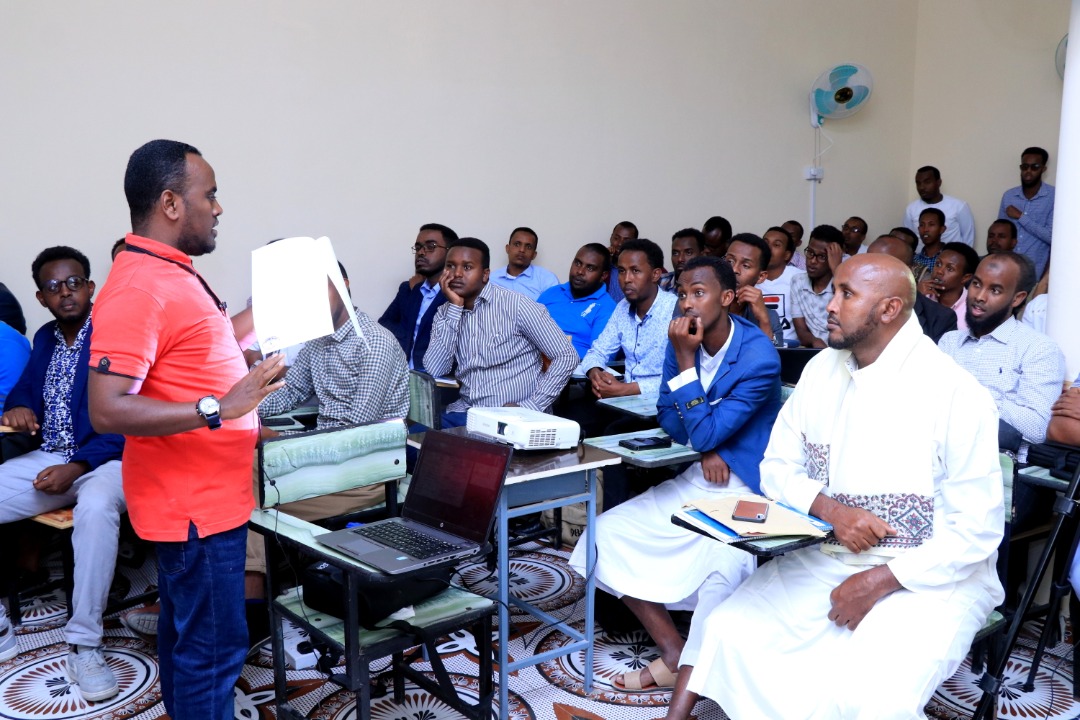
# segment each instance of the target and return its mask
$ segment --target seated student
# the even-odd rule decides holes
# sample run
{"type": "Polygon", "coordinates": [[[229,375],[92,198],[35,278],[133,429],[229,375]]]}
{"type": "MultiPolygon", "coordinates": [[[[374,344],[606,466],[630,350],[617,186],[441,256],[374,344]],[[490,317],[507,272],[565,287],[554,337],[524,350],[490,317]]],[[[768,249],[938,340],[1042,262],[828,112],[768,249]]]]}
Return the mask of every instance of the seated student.
{"type": "Polygon", "coordinates": [[[799,252],[802,242],[804,231],[802,224],[795,220],[790,220],[782,223],[781,228],[790,234],[793,240],[795,247],[789,264],[800,270],[805,271],[805,258],[802,252],[799,252]]]}
{"type": "Polygon", "coordinates": [[[607,248],[597,243],[589,243],[580,248],[571,264],[568,282],[545,290],[537,300],[546,307],[551,317],[569,338],[581,359],[603,329],[615,308],[615,302],[607,292],[606,287],[610,272],[610,254],[607,248]]]}
{"type": "Polygon", "coordinates": [[[30,344],[26,337],[4,322],[0,322],[0,407],[2,407],[8,394],[21,375],[30,356],[30,344]]]}
{"type": "Polygon", "coordinates": [[[722,216],[712,216],[703,224],[702,231],[704,238],[706,254],[716,257],[723,257],[725,253],[732,234],[732,227],[730,222],[722,216]]]}
{"type": "MultiPolygon", "coordinates": [[[[104,659],[102,612],[106,604],[117,558],[120,515],[125,509],[120,463],[124,442],[122,436],[96,433],[90,423],[87,388],[92,327],[91,302],[95,288],[86,256],[74,248],[59,246],[43,250],[31,264],[38,300],[55,318],[36,332],[31,358],[19,380],[7,398],[1,422],[19,432],[41,435],[40,448],[0,464],[0,524],[13,522],[75,504],[72,543],[75,553],[71,618],[64,629],[69,648],[66,665],[69,682],[78,684],[83,698],[96,703],[119,693],[118,681],[104,659]]],[[[6,613],[0,604],[0,662],[18,655],[18,643],[6,613]]]]}
{"type": "Polygon", "coordinates": [[[378,320],[379,324],[391,331],[397,339],[407,357],[409,368],[424,371],[423,358],[429,343],[432,322],[436,311],[446,300],[439,283],[447,251],[459,238],[451,228],[435,223],[422,225],[412,248],[414,255],[414,265],[417,277],[401,283],[396,296],[378,320]]]}
{"type": "Polygon", "coordinates": [[[542,306],[518,293],[514,293],[489,283],[490,252],[486,244],[475,238],[462,238],[449,250],[440,285],[449,302],[440,307],[433,322],[431,341],[423,363],[430,373],[437,376],[453,375],[460,384],[460,397],[448,407],[442,418],[443,428],[465,426],[468,407],[520,406],[545,412],[559,395],[575,365],[577,355],[572,345],[542,306]],[[550,360],[547,371],[541,366],[544,356],[550,360]]]}
{"type": "MultiPolygon", "coordinates": [[[[957,317],[951,310],[917,293],[913,310],[925,335],[937,343],[945,333],[957,329],[957,317]]],[[[869,247],[867,252],[874,254],[887,254],[899,260],[910,268],[914,250],[911,243],[892,234],[879,236],[869,247]]]]}
{"type": "Polygon", "coordinates": [[[667,323],[671,320],[677,299],[675,294],[660,292],[658,283],[662,273],[663,251],[649,239],[637,239],[624,242],[617,261],[624,298],[618,304],[607,324],[578,366],[577,372],[589,378],[594,395],[599,398],[658,393],[667,343],[667,323]],[[626,357],[622,380],[604,370],[609,356],[621,349],[626,357]]]}
{"type": "Polygon", "coordinates": [[[725,259],[733,268],[736,278],[735,297],[731,304],[730,312],[752,322],[778,347],[783,347],[783,332],[779,317],[776,311],[766,305],[762,291],[757,286],[767,275],[768,265],[771,261],[771,249],[763,239],[751,233],[741,233],[734,236],[729,244],[725,259]]]}
{"type": "Polygon", "coordinates": [[[792,304],[790,281],[800,270],[789,262],[795,251],[795,243],[790,233],[782,227],[773,226],[764,233],[763,238],[770,248],[771,253],[769,265],[766,271],[766,277],[757,286],[764,295],[770,308],[774,308],[780,320],[783,334],[784,346],[797,347],[799,343],[791,316],[792,304]]]}
{"type": "MultiPolygon", "coordinates": [[[[645,668],[616,678],[616,685],[632,690],[650,686],[672,687],[683,643],[668,609],[693,609],[700,599],[712,605],[727,597],[755,568],[755,561],[747,553],[670,523],[671,515],[688,500],[758,489],[758,467],[780,406],[779,357],[769,341],[752,322],[727,312],[735,294],[736,280],[730,266],[718,258],[702,257],[691,260],[680,275],[678,296],[683,316],[671,321],[658,411],[661,426],[678,442],[690,444],[704,455],[683,473],[598,516],[596,527],[597,563],[595,573],[599,587],[621,598],[639,619],[659,649],[662,656],[645,668]]],[[[585,541],[576,546],[569,563],[579,574],[585,574],[585,541]]]]}
{"type": "Polygon", "coordinates": [[[668,292],[676,292],[675,284],[678,276],[688,261],[694,257],[704,254],[705,250],[705,238],[703,233],[693,228],[686,228],[675,233],[672,237],[671,253],[672,271],[663,275],[659,283],[661,289],[668,292]]]}
{"type": "Polygon", "coordinates": [[[852,216],[845,221],[841,228],[841,231],[844,238],[844,253],[850,257],[866,252],[867,248],[863,243],[868,236],[868,226],[865,220],[857,216],[852,216]]]}
{"type": "Polygon", "coordinates": [[[1014,251],[1018,243],[1017,228],[1016,224],[1008,219],[996,220],[988,227],[986,245],[988,254],[1014,251]]]}
{"type": "Polygon", "coordinates": [[[1020,307],[1035,284],[1034,268],[1030,260],[1024,256],[1010,252],[989,255],[979,263],[968,289],[966,316],[967,329],[946,333],[938,346],[990,390],[999,410],[1000,448],[1015,452],[1021,462],[1026,461],[1028,444],[1044,442],[1054,402],[1058,399],[1065,376],[1065,363],[1061,350],[1052,339],[1025,326],[1015,319],[1014,311],[1020,307]]]}
{"type": "Polygon", "coordinates": [[[918,718],[934,690],[959,667],[975,635],[1003,594],[993,562],[1004,527],[1002,484],[996,446],[993,402],[986,390],[934,348],[910,315],[916,292],[911,272],[894,258],[864,253],[840,265],[830,306],[829,348],[813,359],[776,420],[760,467],[762,491],[772,498],[832,523],[836,537],[821,545],[793,551],[764,564],[711,612],[695,612],[667,718],[686,720],[699,694],[714,699],[731,718],[800,720],[846,718],[918,718]],[[923,385],[934,378],[934,403],[913,389],[923,385]],[[882,408],[888,408],[889,431],[882,432],[882,408]]]}
{"type": "Polygon", "coordinates": [[[979,258],[975,250],[962,242],[952,242],[944,245],[938,255],[935,267],[929,278],[919,284],[919,292],[942,306],[947,307],[957,316],[957,329],[963,330],[967,329],[966,314],[967,284],[971,279],[979,262],[979,258]]]}
{"type": "Polygon", "coordinates": [[[27,328],[23,313],[21,306],[16,298],[4,284],[0,282],[0,321],[7,324],[21,334],[25,335],[27,328]]]}
{"type": "Polygon", "coordinates": [[[912,257],[917,252],[919,245],[919,240],[915,232],[904,226],[899,226],[890,230],[889,234],[903,241],[911,247],[912,257]]]}
{"type": "Polygon", "coordinates": [[[828,333],[826,308],[833,295],[832,283],[834,268],[840,264],[843,251],[843,238],[839,230],[829,225],[819,225],[812,230],[805,254],[807,271],[794,276],[791,281],[793,322],[799,341],[802,347],[825,348],[828,333]]]}
{"type": "Polygon", "coordinates": [[[630,221],[622,221],[614,227],[609,240],[609,249],[612,267],[607,286],[608,292],[614,301],[618,302],[624,298],[618,276],[617,260],[622,244],[629,240],[637,239],[639,235],[638,227],[630,221]]]}
{"type": "Polygon", "coordinates": [[[946,230],[944,213],[939,208],[926,208],[919,214],[919,236],[923,244],[921,250],[914,255],[912,267],[916,270],[917,281],[922,282],[925,277],[932,273],[936,265],[942,246],[942,237],[946,230]]]}
{"type": "Polygon", "coordinates": [[[508,264],[490,272],[490,282],[511,291],[517,292],[535,301],[543,291],[558,284],[558,277],[548,270],[532,263],[537,254],[538,236],[530,227],[520,227],[513,230],[505,249],[508,257],[508,264]]]}

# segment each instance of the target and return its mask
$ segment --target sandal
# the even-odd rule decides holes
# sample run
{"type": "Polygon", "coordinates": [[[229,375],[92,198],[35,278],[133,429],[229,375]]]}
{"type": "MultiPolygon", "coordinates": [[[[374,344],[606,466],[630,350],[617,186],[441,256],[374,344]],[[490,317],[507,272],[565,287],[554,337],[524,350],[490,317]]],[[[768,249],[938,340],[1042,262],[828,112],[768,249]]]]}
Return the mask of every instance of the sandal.
{"type": "Polygon", "coordinates": [[[642,688],[641,677],[643,670],[635,670],[623,674],[621,685],[617,680],[613,680],[613,685],[617,688],[624,690],[632,690],[637,691],[641,690],[664,689],[674,688],[676,683],[676,677],[667,667],[661,658],[657,658],[646,666],[652,676],[654,683],[647,688],[642,688]]]}

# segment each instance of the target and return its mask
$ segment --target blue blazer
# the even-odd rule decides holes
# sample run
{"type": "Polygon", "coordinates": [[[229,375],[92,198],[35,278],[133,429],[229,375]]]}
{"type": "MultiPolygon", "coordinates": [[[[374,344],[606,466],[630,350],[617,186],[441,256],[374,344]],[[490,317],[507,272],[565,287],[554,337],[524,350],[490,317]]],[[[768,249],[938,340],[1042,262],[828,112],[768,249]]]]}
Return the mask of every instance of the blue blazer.
{"type": "Polygon", "coordinates": [[[755,492],[760,492],[760,465],[775,421],[782,404],[780,393],[780,358],[772,342],[756,325],[740,317],[731,316],[733,336],[731,343],[707,393],[698,378],[673,392],[668,389],[668,381],[679,374],[674,349],[668,345],[658,404],[658,419],[661,426],[677,443],[686,444],[689,440],[695,449],[701,452],[716,450],[733,471],[755,492]]]}
{"type": "Polygon", "coordinates": [[[423,371],[423,359],[429,343],[433,319],[436,311],[447,299],[440,289],[424,315],[417,332],[414,346],[413,333],[423,298],[419,284],[411,289],[407,281],[400,284],[396,297],[377,321],[394,334],[406,355],[416,370],[423,371]]]}
{"type": "MultiPolygon", "coordinates": [[[[125,440],[121,434],[98,434],[92,427],[89,416],[87,383],[89,371],[90,339],[89,334],[81,349],[72,389],[72,420],[74,437],[79,449],[72,457],[70,462],[86,462],[92,470],[109,461],[121,459],[125,440]]],[[[56,321],[43,325],[35,334],[30,358],[19,380],[7,397],[4,407],[5,411],[17,407],[27,407],[33,411],[39,423],[43,421],[45,375],[57,343],[54,333],[56,321]]]]}

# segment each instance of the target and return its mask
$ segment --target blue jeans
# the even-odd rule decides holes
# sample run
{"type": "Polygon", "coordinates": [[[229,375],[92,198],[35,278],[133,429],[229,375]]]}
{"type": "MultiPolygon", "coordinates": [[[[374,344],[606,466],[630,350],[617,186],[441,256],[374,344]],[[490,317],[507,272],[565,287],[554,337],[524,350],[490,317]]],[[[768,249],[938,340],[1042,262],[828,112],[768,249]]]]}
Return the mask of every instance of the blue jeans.
{"type": "Polygon", "coordinates": [[[199,539],[195,526],[191,523],[187,542],[156,542],[161,609],[158,632],[160,679],[164,705],[171,720],[234,720],[234,686],[241,673],[248,648],[244,592],[247,525],[199,539]]]}

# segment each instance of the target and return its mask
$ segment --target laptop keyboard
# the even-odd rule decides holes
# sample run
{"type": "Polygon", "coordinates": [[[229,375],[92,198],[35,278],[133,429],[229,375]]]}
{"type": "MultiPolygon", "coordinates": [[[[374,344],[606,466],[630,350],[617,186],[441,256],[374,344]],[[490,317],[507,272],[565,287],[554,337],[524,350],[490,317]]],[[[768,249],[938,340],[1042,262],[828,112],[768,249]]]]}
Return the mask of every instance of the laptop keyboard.
{"type": "Polygon", "coordinates": [[[457,550],[459,546],[441,541],[402,524],[396,523],[377,523],[356,528],[352,532],[368,539],[376,541],[398,550],[409,554],[418,559],[426,559],[441,554],[457,550]]]}

